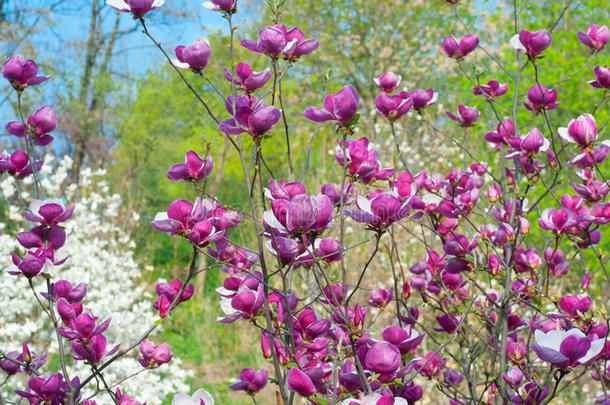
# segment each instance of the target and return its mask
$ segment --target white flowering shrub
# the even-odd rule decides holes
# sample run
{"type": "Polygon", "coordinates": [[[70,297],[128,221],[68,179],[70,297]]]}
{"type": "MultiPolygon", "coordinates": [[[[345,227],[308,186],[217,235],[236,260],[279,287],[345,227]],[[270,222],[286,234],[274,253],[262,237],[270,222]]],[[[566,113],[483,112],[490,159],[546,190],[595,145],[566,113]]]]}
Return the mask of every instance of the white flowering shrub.
{"type": "MultiPolygon", "coordinates": [[[[72,161],[67,156],[55,165],[48,160],[41,170],[41,184],[46,195],[64,198],[75,207],[74,215],[66,224],[67,242],[62,251],[70,256],[64,265],[56,267],[52,278],[69,280],[73,285],[83,282],[87,285],[87,294],[83,304],[103,320],[111,316],[112,321],[106,333],[110,345],[120,344],[126,347],[144,333],[156,319],[152,306],[151,295],[139,281],[141,271],[133,256],[134,244],[118,222],[121,199],[119,195],[110,193],[106,182],[100,179],[104,171],[83,170],[80,186],[73,185],[63,187],[72,161]]],[[[22,341],[28,341],[32,351],[42,353],[44,345],[49,344],[49,361],[53,361],[57,348],[52,326],[46,317],[42,316],[25,277],[15,277],[2,270],[0,278],[0,347],[6,350],[21,350],[22,341]]],[[[144,369],[136,360],[137,350],[131,352],[131,356],[121,358],[103,374],[110,385],[138,373],[120,384],[123,392],[134,393],[151,405],[161,404],[164,398],[174,392],[189,391],[187,381],[192,373],[183,369],[181,359],[174,357],[169,364],[141,373],[144,369]]],[[[20,252],[21,248],[14,237],[4,232],[0,237],[0,267],[4,270],[11,265],[11,253],[20,252]]],[[[10,205],[8,219],[10,223],[0,224],[0,228],[26,230],[27,224],[21,213],[20,203],[10,205]]],[[[12,201],[19,199],[14,177],[4,176],[0,182],[1,197],[12,201]]],[[[69,367],[70,375],[86,375],[90,373],[83,362],[72,362],[69,367]]],[[[4,390],[23,389],[27,380],[13,378],[4,390]]],[[[38,291],[46,291],[45,281],[34,279],[34,285],[38,291]]],[[[71,357],[69,345],[64,345],[68,353],[67,359],[71,357]]],[[[27,192],[22,191],[21,197],[29,199],[27,192]]],[[[22,182],[33,181],[31,177],[22,182]]],[[[91,393],[85,392],[85,398],[91,393]]]]}

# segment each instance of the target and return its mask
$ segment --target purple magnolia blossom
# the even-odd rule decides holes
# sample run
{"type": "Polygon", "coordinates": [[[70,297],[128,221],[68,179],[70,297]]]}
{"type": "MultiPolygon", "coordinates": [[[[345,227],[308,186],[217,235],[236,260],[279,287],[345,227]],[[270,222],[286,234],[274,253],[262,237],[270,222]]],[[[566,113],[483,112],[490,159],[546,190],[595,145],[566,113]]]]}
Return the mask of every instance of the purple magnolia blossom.
{"type": "Polygon", "coordinates": [[[141,18],[149,12],[154,10],[162,6],[165,2],[165,0],[106,0],[106,4],[120,12],[128,12],[132,13],[135,18],[141,18]]]}
{"type": "Polygon", "coordinates": [[[166,343],[156,346],[155,347],[149,339],[144,339],[140,344],[139,349],[142,356],[141,358],[138,358],[139,363],[145,368],[154,368],[158,367],[163,364],[168,363],[172,358],[172,354],[169,345],[166,343]]]}
{"type": "Polygon", "coordinates": [[[589,114],[584,114],[579,117],[570,121],[567,128],[563,127],[558,128],[558,133],[563,140],[569,143],[577,143],[580,147],[585,148],[595,142],[598,134],[595,120],[593,116],[589,114]]]}
{"type": "Polygon", "coordinates": [[[588,82],[592,87],[597,88],[601,88],[610,89],[610,70],[607,65],[604,66],[596,66],[594,70],[594,74],[597,79],[588,82]]]}
{"type": "Polygon", "coordinates": [[[54,267],[63,264],[67,259],[68,255],[55,255],[53,248],[41,248],[34,250],[29,250],[21,260],[15,253],[11,254],[13,263],[17,267],[8,270],[8,274],[17,275],[22,274],[29,278],[37,276],[41,273],[50,274],[54,267]]]}
{"type": "Polygon", "coordinates": [[[405,354],[414,351],[422,341],[426,334],[420,334],[409,325],[406,329],[398,326],[390,326],[385,328],[382,335],[384,340],[396,346],[402,354],[405,354]]]}
{"type": "Polygon", "coordinates": [[[384,289],[372,290],[367,301],[370,306],[378,308],[383,308],[392,301],[393,295],[391,287],[384,289]]]}
{"type": "Polygon", "coordinates": [[[451,111],[447,110],[446,111],[447,116],[451,119],[455,121],[459,122],[462,127],[466,127],[475,125],[479,118],[480,112],[474,107],[468,107],[464,105],[460,104],[458,108],[457,115],[453,114],[451,111]]]}
{"type": "Polygon", "coordinates": [[[608,155],[610,151],[610,140],[605,140],[599,144],[599,146],[595,148],[590,148],[593,150],[583,150],[579,153],[573,156],[569,163],[571,165],[579,167],[584,169],[588,168],[592,168],[600,164],[605,160],[608,155]]]}
{"type": "Polygon", "coordinates": [[[521,30],[520,33],[513,36],[510,41],[511,45],[517,50],[521,51],[534,58],[541,54],[552,42],[552,37],[550,32],[544,29],[533,32],[526,30],[521,30]]]}
{"type": "Polygon", "coordinates": [[[257,372],[251,368],[245,368],[240,372],[239,381],[229,386],[233,391],[243,390],[251,395],[261,390],[267,385],[268,381],[268,372],[266,369],[262,369],[257,372]]]}
{"type": "Polygon", "coordinates": [[[61,200],[47,199],[49,200],[34,200],[30,203],[29,210],[23,211],[23,216],[28,220],[32,222],[37,222],[45,226],[50,227],[55,226],[70,219],[74,210],[74,206],[66,208],[64,204],[61,200]]]}
{"type": "Polygon", "coordinates": [[[298,235],[311,232],[318,233],[331,226],[333,219],[333,205],[330,199],[324,195],[311,196],[306,194],[298,194],[289,200],[277,199],[271,201],[271,210],[264,212],[264,219],[267,225],[283,234],[298,235]]]}
{"type": "Polygon", "coordinates": [[[190,69],[196,72],[201,72],[207,66],[211,52],[209,41],[206,39],[201,38],[196,40],[193,44],[186,46],[179,46],[175,48],[175,53],[178,60],[171,62],[176,66],[183,69],[190,69]]]}
{"type": "Polygon", "coordinates": [[[391,72],[387,72],[380,75],[376,78],[374,80],[375,85],[383,91],[387,93],[391,93],[398,88],[402,80],[401,76],[391,72]]]}
{"type": "Polygon", "coordinates": [[[550,145],[550,140],[544,137],[538,129],[535,128],[518,138],[509,139],[509,144],[512,146],[513,150],[508,153],[506,157],[508,160],[518,156],[533,157],[547,151],[550,145]]]}
{"type": "Polygon", "coordinates": [[[120,388],[117,388],[115,393],[117,398],[118,398],[118,405],[146,405],[146,403],[141,404],[141,403],[130,397],[126,394],[122,394],[120,388]]]}
{"type": "Polygon", "coordinates": [[[370,226],[376,229],[384,229],[393,223],[402,219],[407,216],[410,210],[410,199],[403,201],[398,195],[393,192],[387,191],[373,193],[367,198],[359,195],[356,202],[356,208],[352,209],[345,209],[344,213],[357,222],[365,223],[370,226]]]}
{"type": "Polygon", "coordinates": [[[391,381],[398,370],[400,366],[401,356],[400,352],[396,346],[386,341],[379,342],[374,342],[367,352],[364,363],[367,369],[375,373],[380,374],[379,379],[384,382],[391,381]]]}
{"type": "Polygon", "coordinates": [[[557,99],[557,91],[548,89],[542,85],[536,84],[530,88],[527,93],[527,98],[529,102],[523,102],[523,104],[529,111],[540,112],[543,110],[552,110],[556,108],[558,104],[557,99]]]}
{"type": "Polygon", "coordinates": [[[157,284],[155,289],[159,299],[152,305],[155,309],[159,310],[159,314],[162,318],[166,317],[169,313],[172,303],[176,300],[176,306],[180,303],[188,301],[194,295],[194,285],[190,284],[186,285],[183,290],[183,284],[179,279],[175,278],[168,283],[161,282],[157,284]],[[176,298],[181,290],[182,292],[177,300],[176,298]]]}
{"type": "Polygon", "coordinates": [[[479,37],[475,35],[468,34],[460,38],[459,43],[453,35],[447,36],[444,40],[441,47],[443,52],[449,57],[456,59],[461,59],[470,53],[475,50],[479,43],[479,37]]]}
{"type": "Polygon", "coordinates": [[[315,122],[335,121],[344,126],[348,126],[357,113],[360,99],[358,94],[352,86],[348,85],[335,94],[329,94],[324,101],[324,109],[316,107],[308,107],[302,114],[307,118],[315,122]]]}
{"type": "Polygon", "coordinates": [[[541,360],[548,362],[559,368],[564,369],[588,364],[593,361],[598,354],[602,351],[605,343],[605,338],[593,340],[589,339],[582,331],[576,328],[573,328],[567,331],[559,330],[551,330],[545,333],[538,329],[535,332],[535,343],[531,346],[541,360]]]}
{"type": "Polygon", "coordinates": [[[269,199],[278,199],[289,200],[298,195],[302,194],[306,194],[306,188],[301,182],[296,182],[286,183],[286,179],[282,179],[278,182],[275,178],[269,181],[269,189],[264,191],[269,199]]]}
{"type": "Polygon", "coordinates": [[[196,223],[204,219],[207,215],[206,209],[203,207],[202,200],[197,198],[194,204],[186,200],[178,199],[171,203],[167,212],[158,212],[151,224],[153,228],[161,232],[166,232],[170,235],[178,234],[183,235],[188,234],[196,223]]]}
{"type": "Polygon", "coordinates": [[[233,76],[231,72],[228,69],[224,68],[224,74],[226,79],[242,88],[245,92],[250,93],[266,85],[272,75],[268,68],[261,72],[254,72],[252,68],[246,63],[241,62],[237,64],[235,70],[236,76],[233,76]]]}
{"type": "Polygon", "coordinates": [[[167,178],[173,181],[182,180],[185,182],[194,182],[199,181],[210,176],[214,165],[212,157],[208,156],[205,161],[194,151],[190,151],[185,154],[185,163],[182,163],[174,165],[167,171],[167,178]]]}
{"type": "Polygon", "coordinates": [[[490,132],[485,135],[485,140],[498,149],[500,149],[506,146],[510,145],[509,140],[515,136],[515,128],[513,122],[509,118],[505,118],[498,124],[496,132],[490,132]]]}
{"type": "Polygon", "coordinates": [[[398,120],[400,118],[410,110],[413,104],[412,100],[410,98],[399,95],[392,95],[385,93],[380,93],[375,100],[375,104],[378,111],[388,119],[392,121],[398,120]]]}
{"type": "Polygon", "coordinates": [[[353,185],[349,183],[345,183],[343,188],[337,184],[324,184],[321,188],[321,193],[329,197],[335,206],[340,206],[343,199],[343,205],[349,205],[353,204],[352,197],[354,190],[353,185]],[[340,197],[343,189],[343,198],[340,197]]]}
{"type": "Polygon", "coordinates": [[[496,98],[507,93],[508,87],[508,83],[502,84],[496,80],[489,80],[486,85],[479,85],[473,87],[473,95],[486,95],[491,97],[496,98]]]}
{"type": "Polygon", "coordinates": [[[107,340],[103,335],[99,334],[94,336],[89,340],[85,342],[72,341],[72,348],[75,354],[74,358],[77,360],[86,361],[92,363],[99,363],[104,357],[113,355],[119,349],[119,345],[114,346],[113,348],[107,351],[107,340]]]}
{"type": "Polygon", "coordinates": [[[218,319],[218,322],[223,323],[231,323],[241,318],[246,319],[251,319],[257,316],[264,304],[265,297],[262,284],[258,284],[255,291],[246,285],[242,285],[238,290],[236,294],[229,298],[224,298],[220,300],[221,308],[227,316],[218,319]]]}
{"type": "Polygon", "coordinates": [[[379,180],[386,180],[394,175],[395,169],[380,169],[380,165],[376,149],[370,141],[365,137],[358,140],[347,140],[344,148],[342,139],[335,148],[335,156],[338,163],[341,167],[348,166],[348,175],[354,179],[359,180],[367,184],[379,180]]]}
{"type": "MultiPolygon", "coordinates": [[[[63,376],[59,373],[52,374],[48,372],[37,376],[33,376],[28,380],[27,391],[15,390],[16,394],[28,400],[30,404],[62,404],[66,399],[66,393],[70,393],[71,389],[63,379],[63,376]]],[[[79,386],[79,381],[77,377],[72,380],[70,385],[75,388],[79,386]]]]}
{"type": "Polygon", "coordinates": [[[578,38],[583,44],[589,48],[594,52],[598,52],[602,51],[605,47],[610,37],[610,30],[606,25],[600,26],[593,23],[589,28],[586,33],[579,31],[577,34],[578,38]]]}
{"type": "Polygon", "coordinates": [[[524,376],[522,371],[519,368],[515,367],[510,367],[506,373],[503,376],[504,381],[512,387],[514,388],[519,386],[520,385],[522,381],[524,376]]]}
{"type": "Polygon", "coordinates": [[[564,312],[573,317],[583,315],[588,312],[590,308],[592,303],[592,299],[585,295],[566,295],[560,299],[558,304],[560,309],[564,312]]]}
{"type": "Polygon", "coordinates": [[[40,84],[45,81],[49,80],[52,76],[37,76],[38,70],[36,63],[32,60],[25,60],[23,56],[19,55],[14,55],[7,59],[2,66],[2,74],[4,78],[6,78],[17,91],[21,91],[28,86],[32,86],[40,84]]]}
{"type": "Polygon", "coordinates": [[[297,393],[302,396],[307,397],[312,395],[317,391],[312,380],[308,375],[297,367],[294,367],[289,370],[287,377],[287,384],[289,389],[297,393]]]}
{"type": "Polygon", "coordinates": [[[59,327],[58,330],[62,336],[70,340],[77,340],[81,342],[89,341],[91,338],[97,335],[101,335],[108,327],[111,321],[111,317],[98,324],[97,323],[98,318],[94,316],[89,312],[84,312],[78,316],[71,322],[69,327],[59,327]]]}
{"type": "MultiPolygon", "coordinates": [[[[0,153],[0,172],[6,172],[10,175],[14,176],[19,179],[25,178],[33,173],[28,155],[23,150],[19,150],[10,155],[3,152],[0,153]]],[[[43,160],[35,161],[36,170],[39,171],[43,164],[43,160]]]]}
{"type": "Polygon", "coordinates": [[[214,11],[218,11],[228,13],[233,13],[235,12],[237,0],[210,0],[212,1],[207,1],[202,4],[202,6],[210,10],[214,11]]]}
{"type": "Polygon", "coordinates": [[[55,113],[51,107],[45,106],[40,109],[30,116],[25,125],[20,122],[15,121],[9,122],[6,126],[7,131],[13,135],[20,137],[31,136],[34,140],[36,145],[41,146],[46,146],[54,139],[49,133],[53,131],[57,126],[57,119],[55,113]]]}
{"type": "Polygon", "coordinates": [[[315,255],[318,258],[328,263],[338,261],[341,259],[341,251],[343,250],[341,244],[338,239],[334,238],[326,238],[319,241],[315,255]]]}
{"type": "Polygon", "coordinates": [[[409,98],[412,100],[414,109],[419,111],[423,108],[428,107],[436,103],[438,98],[438,94],[433,91],[434,90],[430,88],[426,90],[416,89],[409,93],[409,98]]]}
{"type": "Polygon", "coordinates": [[[42,248],[47,248],[55,250],[59,249],[64,245],[66,238],[66,233],[64,229],[54,226],[48,228],[41,226],[33,227],[30,232],[22,232],[17,234],[16,238],[21,245],[27,249],[42,248]]]}
{"type": "Polygon", "coordinates": [[[226,101],[225,106],[228,112],[234,117],[223,121],[219,125],[219,130],[230,135],[236,135],[245,132],[247,132],[257,139],[272,129],[281,117],[282,112],[274,106],[267,107],[263,99],[257,102],[255,98],[251,96],[237,96],[233,102],[233,96],[229,96],[226,101]],[[233,114],[233,105],[235,105],[235,114],[233,114]]]}
{"type": "Polygon", "coordinates": [[[546,208],[538,220],[539,226],[543,229],[558,234],[565,233],[572,227],[578,224],[580,218],[574,218],[570,211],[564,208],[557,210],[550,208],[546,208]]]}
{"type": "Polygon", "coordinates": [[[267,54],[276,60],[281,55],[290,60],[296,60],[298,57],[309,54],[317,49],[320,42],[316,39],[307,39],[300,29],[296,27],[288,31],[283,23],[272,26],[267,26],[259,31],[259,41],[243,39],[240,43],[245,48],[253,52],[267,54]]]}

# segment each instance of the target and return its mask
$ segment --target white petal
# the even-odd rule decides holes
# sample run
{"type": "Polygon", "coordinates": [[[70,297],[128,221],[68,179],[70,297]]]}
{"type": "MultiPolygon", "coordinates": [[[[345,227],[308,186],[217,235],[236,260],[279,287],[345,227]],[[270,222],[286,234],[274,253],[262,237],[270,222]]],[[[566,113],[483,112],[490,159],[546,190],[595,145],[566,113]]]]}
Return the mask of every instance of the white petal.
{"type": "Polygon", "coordinates": [[[511,39],[510,42],[511,46],[517,50],[519,50],[523,52],[526,52],[526,49],[520,41],[519,38],[519,34],[515,34],[511,39]]]}
{"type": "Polygon", "coordinates": [[[167,212],[159,212],[155,215],[154,220],[155,221],[160,221],[169,219],[167,212]]]}
{"type": "Polygon", "coordinates": [[[129,5],[123,0],[106,0],[106,4],[112,7],[122,11],[129,11],[130,9],[129,5]]]}
{"type": "Polygon", "coordinates": [[[155,0],[153,4],[153,7],[157,8],[162,6],[163,4],[164,6],[165,0],[155,0]]]}
{"type": "Polygon", "coordinates": [[[270,226],[283,232],[287,230],[286,229],[279,221],[275,216],[271,210],[269,210],[264,212],[263,217],[264,221],[270,226]]]}
{"type": "Polygon", "coordinates": [[[214,405],[214,400],[210,394],[205,390],[202,388],[198,390],[193,394],[193,400],[198,400],[197,403],[202,400],[205,405],[214,405]]]}
{"type": "Polygon", "coordinates": [[[574,139],[569,135],[568,128],[564,127],[560,127],[557,131],[561,138],[565,141],[569,143],[575,143],[574,139]]]}
{"type": "Polygon", "coordinates": [[[212,11],[217,11],[219,10],[219,6],[209,1],[207,1],[203,3],[202,6],[212,11]]]}
{"type": "Polygon", "coordinates": [[[605,339],[601,338],[603,339],[598,339],[592,342],[590,348],[587,353],[583,357],[578,360],[578,362],[583,364],[586,363],[596,356],[601,352],[603,348],[605,343],[605,339]]]}
{"type": "Polygon", "coordinates": [[[365,212],[369,214],[373,214],[371,210],[371,201],[369,200],[365,197],[361,195],[357,195],[357,204],[358,208],[365,212]]]}
{"type": "Polygon", "coordinates": [[[180,60],[175,59],[171,59],[171,64],[178,68],[183,69],[190,69],[190,66],[186,63],[178,61],[180,60]]]}

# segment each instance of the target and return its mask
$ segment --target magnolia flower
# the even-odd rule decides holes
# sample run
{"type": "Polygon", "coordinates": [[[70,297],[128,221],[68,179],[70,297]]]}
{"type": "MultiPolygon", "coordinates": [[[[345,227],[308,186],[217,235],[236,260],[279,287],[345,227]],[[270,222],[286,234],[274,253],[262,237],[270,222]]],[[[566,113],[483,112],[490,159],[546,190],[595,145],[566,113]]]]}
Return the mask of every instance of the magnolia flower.
{"type": "Polygon", "coordinates": [[[506,118],[498,124],[496,132],[491,132],[486,134],[484,138],[489,144],[494,145],[498,149],[509,145],[509,140],[515,136],[515,128],[513,122],[508,118],[506,118]]]}
{"type": "Polygon", "coordinates": [[[386,93],[380,93],[375,100],[375,106],[379,112],[391,121],[394,121],[400,118],[410,110],[413,104],[412,100],[407,97],[404,97],[400,95],[390,95],[386,93]]]}
{"type": "Polygon", "coordinates": [[[584,114],[579,117],[570,121],[567,128],[563,127],[558,128],[558,133],[563,140],[569,143],[576,143],[584,149],[597,139],[597,128],[595,120],[593,116],[589,114],[584,114]]]}
{"type": "Polygon", "coordinates": [[[594,52],[599,52],[604,49],[610,37],[610,29],[605,25],[601,26],[594,24],[589,27],[586,33],[579,30],[577,34],[579,41],[589,48],[594,52]]]}
{"type": "Polygon", "coordinates": [[[245,368],[240,372],[239,381],[229,386],[233,391],[243,390],[252,395],[254,393],[258,392],[266,386],[268,382],[268,372],[266,369],[262,369],[257,372],[251,368],[245,368]]]}
{"type": "Polygon", "coordinates": [[[153,221],[150,223],[153,228],[161,232],[166,232],[170,235],[179,234],[188,234],[195,224],[207,216],[207,211],[203,206],[201,199],[197,198],[194,204],[186,200],[178,199],[171,203],[167,211],[157,213],[153,221]]]}
{"type": "Polygon", "coordinates": [[[34,200],[30,203],[29,210],[23,211],[23,216],[28,220],[32,222],[38,222],[45,226],[50,227],[55,226],[70,219],[74,210],[74,205],[66,209],[65,204],[60,200],[48,199],[46,200],[34,200]]]}
{"type": "Polygon", "coordinates": [[[564,233],[579,222],[578,218],[575,219],[572,215],[571,212],[566,209],[553,210],[552,208],[546,208],[538,220],[538,224],[542,229],[553,232],[557,234],[564,233]]]}
{"type": "Polygon", "coordinates": [[[409,98],[412,100],[414,109],[419,111],[423,108],[428,107],[436,103],[438,98],[438,94],[433,91],[434,90],[430,88],[426,90],[417,89],[409,93],[409,98]]]}
{"type": "Polygon", "coordinates": [[[345,209],[344,213],[357,222],[365,223],[374,228],[379,229],[383,229],[395,222],[407,216],[411,207],[409,198],[405,202],[396,194],[389,191],[377,193],[371,194],[368,198],[358,195],[355,209],[345,209]]]}
{"type": "Polygon", "coordinates": [[[84,342],[72,341],[71,347],[75,353],[75,360],[86,361],[92,363],[99,363],[104,357],[113,355],[119,349],[119,345],[116,345],[111,349],[107,351],[107,340],[103,335],[99,334],[84,342]]]}
{"type": "Polygon", "coordinates": [[[311,232],[320,232],[327,228],[332,226],[333,210],[333,205],[330,199],[325,195],[312,196],[305,194],[299,194],[288,200],[278,199],[271,201],[271,210],[264,212],[264,220],[270,227],[282,233],[286,233],[294,235],[311,232]]]}
{"type": "Polygon", "coordinates": [[[21,91],[28,86],[32,86],[40,84],[45,81],[49,80],[52,76],[37,76],[38,70],[36,63],[32,60],[25,60],[23,56],[19,55],[15,55],[7,59],[2,66],[2,74],[12,85],[16,90],[21,91]]]}
{"type": "Polygon", "coordinates": [[[477,35],[473,35],[469,34],[462,37],[459,41],[459,43],[453,35],[447,36],[444,40],[441,47],[443,52],[449,57],[456,59],[461,59],[470,53],[475,50],[479,43],[479,38],[477,35]]]}
{"type": "MultiPolygon", "coordinates": [[[[339,141],[339,145],[335,146],[335,156],[339,165],[343,167],[347,166],[349,175],[353,178],[365,183],[370,183],[376,180],[385,180],[393,176],[395,169],[380,169],[380,165],[376,149],[370,141],[365,137],[355,140],[349,139],[343,147],[343,140],[339,141]]],[[[350,188],[350,194],[352,189],[350,188]]]]}
{"type": "Polygon", "coordinates": [[[181,180],[186,182],[193,181],[199,181],[210,176],[214,165],[212,157],[208,156],[205,161],[194,151],[190,151],[185,154],[185,163],[182,163],[174,165],[167,171],[167,178],[174,181],[181,180]]]}
{"type": "Polygon", "coordinates": [[[258,138],[271,130],[281,117],[282,112],[274,106],[266,107],[264,100],[257,102],[255,98],[251,96],[237,96],[234,101],[233,96],[229,96],[225,102],[225,106],[228,112],[235,117],[222,121],[217,128],[228,135],[236,135],[245,132],[250,133],[253,137],[258,138]],[[233,113],[233,106],[235,106],[235,113],[233,113]]]}
{"type": "Polygon", "coordinates": [[[38,110],[28,118],[26,125],[16,121],[9,122],[6,126],[8,132],[18,137],[23,137],[27,135],[32,136],[37,146],[46,146],[54,139],[49,133],[53,131],[57,126],[57,119],[55,113],[51,107],[45,106],[38,110]]]}
{"type": "Polygon", "coordinates": [[[202,4],[202,6],[210,10],[215,11],[219,11],[227,13],[231,13],[235,12],[237,0],[210,0],[212,1],[207,1],[202,4]]]}
{"type": "Polygon", "coordinates": [[[181,393],[174,396],[172,400],[171,405],[214,405],[214,400],[212,397],[205,389],[202,388],[198,390],[191,396],[185,393],[181,393]]]}
{"type": "Polygon", "coordinates": [[[518,138],[509,139],[509,144],[515,149],[505,157],[510,159],[520,155],[528,157],[532,157],[547,151],[550,145],[550,140],[544,137],[538,129],[535,128],[518,138]]]}
{"type": "Polygon", "coordinates": [[[401,76],[391,72],[388,72],[381,74],[376,78],[374,78],[375,85],[383,91],[387,93],[391,93],[398,88],[401,82],[401,76]]]}
{"type": "Polygon", "coordinates": [[[316,107],[308,107],[302,114],[310,120],[317,122],[322,122],[335,120],[340,124],[347,127],[357,113],[360,99],[358,94],[352,86],[348,85],[335,94],[330,94],[325,98],[324,105],[324,109],[316,107]]]}
{"type": "MultiPolygon", "coordinates": [[[[0,153],[0,173],[6,171],[10,175],[14,176],[19,179],[25,178],[33,173],[28,155],[23,150],[19,150],[10,155],[10,156],[4,152],[0,153]]],[[[35,161],[36,171],[40,170],[43,164],[43,160],[35,161]]]]}
{"type": "MultiPolygon", "coordinates": [[[[425,336],[425,334],[420,334],[411,326],[407,326],[406,329],[398,326],[390,326],[385,328],[382,335],[384,340],[396,346],[403,355],[417,348],[425,336]]],[[[406,282],[404,286],[409,286],[406,282]]]]}
{"type": "Polygon", "coordinates": [[[460,123],[461,126],[464,127],[473,126],[479,120],[480,112],[474,107],[468,107],[464,105],[460,104],[458,108],[457,116],[447,109],[446,111],[447,116],[451,119],[460,123]]]}
{"type": "Polygon", "coordinates": [[[267,26],[259,31],[259,40],[258,41],[244,39],[239,43],[244,47],[252,52],[263,53],[277,59],[280,55],[284,55],[285,59],[295,60],[299,57],[310,53],[316,50],[320,42],[316,39],[311,39],[307,40],[299,28],[296,27],[288,31],[283,23],[272,26],[267,26]]]}
{"type": "Polygon", "coordinates": [[[307,397],[313,395],[316,391],[316,389],[311,378],[304,372],[297,367],[294,367],[289,370],[287,377],[287,384],[289,389],[297,393],[302,396],[307,397]]]}
{"type": "Polygon", "coordinates": [[[597,79],[588,82],[592,87],[597,88],[603,88],[610,89],[610,70],[606,64],[604,67],[600,66],[596,66],[594,70],[594,74],[597,79]]]}
{"type": "Polygon", "coordinates": [[[542,85],[536,84],[530,88],[527,93],[527,98],[530,103],[522,102],[525,107],[530,111],[539,112],[543,110],[552,110],[556,108],[558,104],[557,99],[557,91],[548,89],[542,85]]]}
{"type": "Polygon", "coordinates": [[[487,85],[477,85],[473,87],[473,95],[487,95],[491,97],[496,98],[506,93],[508,89],[508,83],[501,84],[496,80],[487,81],[487,85]]]}
{"type": "Polygon", "coordinates": [[[196,72],[201,72],[207,66],[211,52],[209,40],[202,38],[196,40],[193,44],[186,46],[179,46],[175,48],[175,53],[178,61],[171,61],[175,66],[184,69],[190,69],[196,72]]]}
{"type": "Polygon", "coordinates": [[[534,58],[541,54],[552,42],[552,37],[550,32],[546,30],[540,30],[533,32],[526,30],[521,30],[521,33],[515,35],[511,38],[510,43],[516,50],[521,51],[534,58]]]}
{"type": "Polygon", "coordinates": [[[592,303],[592,299],[585,295],[568,295],[561,297],[558,304],[560,309],[564,312],[573,317],[579,314],[584,314],[589,311],[592,303]]]}
{"type": "Polygon", "coordinates": [[[140,18],[147,14],[147,13],[160,7],[165,3],[165,0],[106,0],[106,4],[120,12],[128,12],[132,13],[135,18],[140,18]]]}
{"type": "Polygon", "coordinates": [[[559,330],[551,330],[545,333],[537,328],[534,335],[536,343],[531,346],[541,360],[548,362],[559,368],[563,369],[588,364],[602,351],[605,343],[605,338],[591,340],[580,330],[575,327],[567,331],[559,330]]]}
{"type": "Polygon", "coordinates": [[[261,72],[255,72],[247,63],[239,62],[235,68],[236,77],[228,70],[224,67],[224,75],[227,80],[237,85],[247,92],[250,93],[264,86],[270,79],[272,75],[268,68],[261,72]]]}
{"type": "Polygon", "coordinates": [[[138,362],[145,368],[154,368],[169,362],[172,358],[172,354],[169,345],[166,343],[156,346],[155,347],[149,339],[144,339],[140,344],[139,349],[142,356],[141,358],[138,358],[138,362]]]}

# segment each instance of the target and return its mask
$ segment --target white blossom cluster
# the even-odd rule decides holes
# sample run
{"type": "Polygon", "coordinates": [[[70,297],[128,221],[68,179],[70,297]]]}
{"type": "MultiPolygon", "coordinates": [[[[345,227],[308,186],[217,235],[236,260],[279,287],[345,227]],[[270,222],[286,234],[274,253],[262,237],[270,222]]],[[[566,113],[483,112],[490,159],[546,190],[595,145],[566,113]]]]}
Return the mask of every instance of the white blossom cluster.
{"type": "MultiPolygon", "coordinates": [[[[124,347],[129,346],[151,326],[157,318],[152,308],[153,296],[137,283],[141,271],[133,256],[134,243],[118,224],[118,214],[121,204],[120,195],[111,195],[107,184],[98,178],[104,171],[83,170],[80,186],[63,186],[72,163],[71,158],[63,158],[51,171],[51,162],[46,162],[41,172],[41,185],[47,198],[60,198],[75,206],[73,217],[65,223],[67,235],[66,245],[59,251],[70,255],[67,262],[53,270],[53,280],[65,279],[75,285],[83,281],[87,286],[87,294],[82,304],[102,320],[112,316],[112,322],[105,334],[109,342],[109,349],[119,342],[124,347]]],[[[50,341],[49,360],[57,353],[57,344],[49,322],[36,306],[34,298],[25,278],[14,276],[2,271],[0,275],[0,348],[4,351],[21,351],[21,341],[31,342],[30,350],[40,353],[46,341],[50,341]]],[[[193,373],[183,369],[181,360],[174,357],[171,362],[155,370],[146,371],[120,384],[122,392],[151,405],[161,404],[164,398],[173,393],[190,391],[186,381],[193,373]]],[[[143,369],[136,359],[139,352],[136,348],[131,356],[117,361],[104,372],[105,381],[112,384],[143,369]]],[[[27,194],[28,184],[21,184],[21,198],[13,177],[0,178],[0,198],[12,201],[30,200],[32,196],[27,194]]],[[[0,238],[0,270],[12,265],[10,257],[12,252],[24,253],[13,236],[5,233],[0,238]]],[[[23,207],[13,203],[8,211],[12,229],[27,231],[30,225],[21,215],[23,207]]],[[[90,370],[81,362],[72,361],[69,370],[70,377],[78,375],[82,379],[90,374],[90,370]]],[[[26,381],[17,377],[10,380],[8,389],[24,389],[26,381]]],[[[34,285],[38,291],[46,291],[46,286],[40,281],[34,285]]],[[[96,398],[98,403],[104,403],[109,399],[100,395],[96,398]]],[[[69,357],[72,351],[68,344],[64,343],[69,357]]],[[[152,336],[153,344],[161,344],[152,336]]],[[[8,224],[0,224],[0,230],[8,224]]]]}

